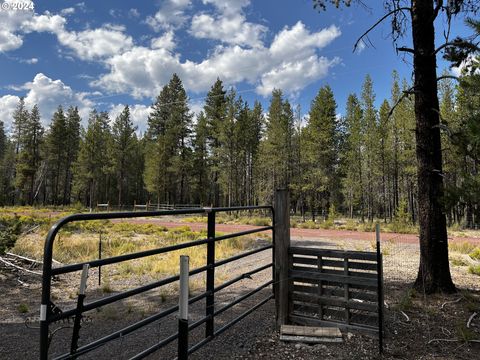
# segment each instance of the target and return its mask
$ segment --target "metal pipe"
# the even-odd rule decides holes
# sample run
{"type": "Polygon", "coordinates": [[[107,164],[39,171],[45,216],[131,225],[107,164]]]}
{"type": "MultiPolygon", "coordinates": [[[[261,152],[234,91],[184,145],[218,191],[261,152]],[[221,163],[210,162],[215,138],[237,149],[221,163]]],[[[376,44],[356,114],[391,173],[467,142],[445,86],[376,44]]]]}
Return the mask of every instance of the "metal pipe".
{"type": "Polygon", "coordinates": [[[180,260],[179,299],[179,308],[178,331],[179,336],[178,339],[178,344],[177,355],[179,360],[188,360],[188,338],[189,334],[188,313],[189,284],[189,256],[180,256],[180,260]]]}

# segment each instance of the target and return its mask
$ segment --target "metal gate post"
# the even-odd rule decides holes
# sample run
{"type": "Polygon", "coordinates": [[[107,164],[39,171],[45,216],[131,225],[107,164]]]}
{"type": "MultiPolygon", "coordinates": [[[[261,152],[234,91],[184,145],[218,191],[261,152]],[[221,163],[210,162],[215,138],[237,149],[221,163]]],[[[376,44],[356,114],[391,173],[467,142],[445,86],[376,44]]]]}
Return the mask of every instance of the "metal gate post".
{"type": "Polygon", "coordinates": [[[209,241],[207,244],[207,264],[208,268],[206,271],[206,290],[207,294],[206,299],[206,316],[209,317],[206,322],[206,329],[205,336],[206,338],[214,336],[214,292],[215,270],[214,266],[215,260],[215,211],[211,210],[208,212],[207,233],[207,237],[209,241]]]}
{"type": "Polygon", "coordinates": [[[381,252],[380,241],[380,226],[377,222],[376,227],[376,241],[377,263],[378,299],[378,316],[379,338],[379,353],[382,354],[383,352],[383,301],[384,303],[383,296],[383,270],[382,261],[383,261],[381,252]]]}
{"type": "Polygon", "coordinates": [[[180,256],[180,284],[179,288],[180,292],[179,297],[179,309],[178,332],[178,360],[187,360],[189,347],[188,346],[188,337],[189,333],[188,328],[188,311],[189,289],[189,256],[180,256]]]}
{"type": "Polygon", "coordinates": [[[289,304],[289,255],[288,253],[290,245],[290,203],[288,190],[277,190],[275,196],[275,226],[275,257],[274,265],[275,277],[274,282],[276,313],[276,325],[279,330],[281,325],[286,324],[288,320],[289,304]]]}

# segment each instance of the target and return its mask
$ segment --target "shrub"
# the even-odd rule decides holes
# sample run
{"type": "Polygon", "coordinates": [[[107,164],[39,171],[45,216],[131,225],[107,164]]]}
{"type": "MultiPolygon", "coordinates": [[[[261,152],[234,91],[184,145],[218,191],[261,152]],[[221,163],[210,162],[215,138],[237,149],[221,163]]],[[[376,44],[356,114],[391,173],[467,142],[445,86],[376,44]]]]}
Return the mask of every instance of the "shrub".
{"type": "Polygon", "coordinates": [[[468,271],[469,269],[469,273],[480,276],[480,264],[476,264],[478,265],[470,265],[468,271]]]}
{"type": "Polygon", "coordinates": [[[480,247],[476,247],[469,255],[472,259],[476,260],[480,260],[480,247]]]}
{"type": "Polygon", "coordinates": [[[2,255],[7,251],[14,246],[21,232],[22,226],[22,222],[19,216],[15,216],[13,217],[4,217],[0,219],[0,255],[2,255]]]}
{"type": "Polygon", "coordinates": [[[19,304],[17,309],[20,313],[24,314],[28,312],[29,310],[29,308],[27,304],[22,303],[20,304],[19,304]]]}
{"type": "Polygon", "coordinates": [[[359,223],[351,219],[350,219],[348,220],[347,220],[344,227],[345,227],[345,230],[353,231],[357,231],[358,224],[359,223]]]}
{"type": "Polygon", "coordinates": [[[402,200],[397,207],[393,221],[389,224],[388,229],[393,232],[398,233],[416,233],[417,231],[416,227],[411,223],[410,216],[407,210],[407,204],[405,200],[402,200]]]}

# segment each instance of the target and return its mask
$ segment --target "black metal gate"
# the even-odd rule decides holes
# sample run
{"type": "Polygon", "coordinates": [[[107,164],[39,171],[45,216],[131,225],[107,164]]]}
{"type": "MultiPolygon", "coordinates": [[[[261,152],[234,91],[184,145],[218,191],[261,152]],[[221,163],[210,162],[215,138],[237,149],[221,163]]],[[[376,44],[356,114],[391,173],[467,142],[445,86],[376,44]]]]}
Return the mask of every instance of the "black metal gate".
{"type": "MultiPolygon", "coordinates": [[[[80,291],[77,302],[77,306],[69,309],[60,309],[54,305],[51,292],[52,278],[58,275],[82,271],[82,270],[165,253],[207,244],[207,261],[205,265],[190,271],[189,276],[206,272],[206,287],[204,292],[189,299],[189,305],[205,299],[205,316],[187,327],[192,330],[205,323],[205,338],[188,349],[188,353],[192,353],[274,297],[273,293],[220,328],[215,328],[215,317],[274,283],[272,279],[218,309],[215,306],[215,293],[253,274],[272,268],[272,263],[266,264],[215,287],[215,269],[220,266],[269,249],[273,249],[272,243],[219,261],[215,261],[215,244],[223,240],[264,231],[271,229],[273,244],[275,240],[274,221],[274,212],[272,206],[252,206],[248,207],[209,208],[182,210],[103,213],[77,214],[62,219],[51,228],[46,238],[44,252],[42,288],[42,298],[40,312],[40,359],[48,359],[50,342],[49,327],[57,321],[74,318],[70,351],[55,357],[55,359],[74,359],[95,349],[113,340],[118,339],[178,311],[178,305],[152,315],[92,342],[78,346],[78,340],[80,329],[80,321],[84,313],[135,295],[170,284],[179,280],[179,276],[172,276],[142,286],[84,303],[85,295],[80,291]],[[60,229],[69,223],[82,221],[150,217],[157,217],[167,215],[202,214],[208,215],[207,238],[149,250],[52,268],[54,242],[60,229]],[[220,236],[215,236],[215,215],[221,212],[244,211],[247,210],[265,210],[271,213],[272,225],[220,236]]],[[[179,335],[178,331],[130,358],[140,360],[177,339],[179,335]]]]}

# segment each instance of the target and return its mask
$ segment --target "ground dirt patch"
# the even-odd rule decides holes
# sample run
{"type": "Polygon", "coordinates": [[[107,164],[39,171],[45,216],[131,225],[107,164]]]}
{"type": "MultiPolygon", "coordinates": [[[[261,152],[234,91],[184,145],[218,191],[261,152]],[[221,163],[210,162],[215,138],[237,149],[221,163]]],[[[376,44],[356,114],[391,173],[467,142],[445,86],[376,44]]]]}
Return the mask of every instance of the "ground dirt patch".
{"type": "MultiPolygon", "coordinates": [[[[474,312],[480,313],[480,276],[468,273],[468,266],[452,266],[452,275],[459,290],[458,294],[426,297],[421,293],[410,291],[410,285],[415,278],[418,265],[418,246],[402,239],[392,237],[382,242],[384,259],[386,318],[386,334],[384,359],[477,359],[480,352],[480,344],[468,340],[480,340],[480,317],[475,317],[467,328],[467,321],[474,312]]],[[[356,334],[344,334],[345,343],[328,345],[310,345],[281,342],[274,328],[274,305],[272,300],[192,355],[191,359],[307,359],[318,358],[345,359],[379,359],[376,339],[356,334]]],[[[2,295],[0,299],[0,358],[11,359],[29,359],[38,358],[38,313],[40,298],[40,277],[1,265],[0,272],[2,295]]],[[[176,287],[151,291],[142,296],[133,298],[89,313],[82,328],[80,343],[85,343],[119,329],[176,303],[176,287]]],[[[145,327],[133,335],[126,336],[94,351],[83,359],[109,358],[126,359],[176,331],[175,314],[145,327]]],[[[100,297],[153,280],[150,276],[112,277],[107,281],[108,269],[104,267],[102,285],[98,286],[98,273],[92,272],[88,289],[90,298],[100,297]]],[[[70,307],[75,303],[78,275],[59,276],[54,283],[54,294],[57,305],[63,308],[70,307]]],[[[227,289],[216,298],[216,306],[221,306],[268,280],[271,275],[271,271],[264,271],[227,289]]],[[[315,239],[296,237],[296,244],[354,250],[372,250],[372,242],[346,238],[342,240],[315,239]]],[[[218,274],[225,280],[265,264],[271,260],[271,253],[266,251],[219,269],[218,274]]],[[[52,329],[57,329],[52,342],[52,354],[58,354],[68,349],[71,331],[71,323],[56,324],[52,329]]],[[[271,293],[271,289],[267,288],[256,296],[227,312],[217,320],[217,327],[238,315],[271,293]]],[[[176,344],[172,345],[154,354],[150,358],[174,358],[176,344]]],[[[203,316],[205,303],[201,302],[191,308],[191,321],[203,316]]],[[[202,338],[204,330],[202,326],[192,333],[190,340],[192,344],[202,338]]]]}

